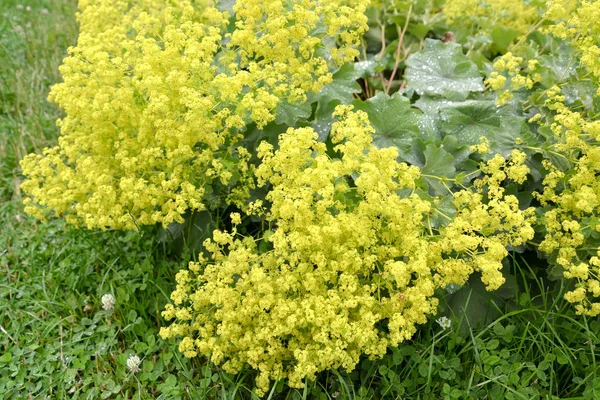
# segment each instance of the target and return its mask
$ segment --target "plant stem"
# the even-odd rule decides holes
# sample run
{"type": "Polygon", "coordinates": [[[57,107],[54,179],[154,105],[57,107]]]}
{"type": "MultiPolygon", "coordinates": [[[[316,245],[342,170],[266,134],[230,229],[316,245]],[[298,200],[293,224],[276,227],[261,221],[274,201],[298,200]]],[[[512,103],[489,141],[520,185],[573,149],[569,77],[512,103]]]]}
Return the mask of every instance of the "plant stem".
{"type": "Polygon", "coordinates": [[[396,52],[396,57],[395,64],[386,89],[384,93],[388,94],[397,71],[400,61],[401,61],[400,56],[401,48],[402,50],[403,40],[410,20],[410,16],[412,11],[412,4],[407,13],[407,18],[404,26],[399,36],[398,44],[396,52]]]}

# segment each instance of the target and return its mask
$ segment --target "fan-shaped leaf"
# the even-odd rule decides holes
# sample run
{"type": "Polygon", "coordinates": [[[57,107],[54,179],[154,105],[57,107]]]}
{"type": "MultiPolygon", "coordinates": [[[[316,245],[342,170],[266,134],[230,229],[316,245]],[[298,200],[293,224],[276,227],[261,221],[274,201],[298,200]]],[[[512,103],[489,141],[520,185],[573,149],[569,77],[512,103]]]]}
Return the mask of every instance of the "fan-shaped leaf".
{"type": "Polygon", "coordinates": [[[375,129],[375,133],[373,143],[379,147],[397,147],[399,151],[399,158],[406,162],[410,159],[409,154],[412,152],[411,147],[413,141],[420,136],[419,121],[421,115],[418,111],[411,108],[410,101],[399,93],[395,94],[391,97],[382,92],[366,101],[355,101],[355,107],[366,112],[372,125],[375,129]]]}
{"type": "Polygon", "coordinates": [[[470,92],[480,92],[484,90],[483,80],[475,64],[464,55],[460,44],[450,42],[444,43],[436,40],[426,39],[423,51],[410,55],[406,62],[407,66],[405,74],[407,91],[413,91],[420,95],[441,96],[453,100],[465,100],[470,92]]]}

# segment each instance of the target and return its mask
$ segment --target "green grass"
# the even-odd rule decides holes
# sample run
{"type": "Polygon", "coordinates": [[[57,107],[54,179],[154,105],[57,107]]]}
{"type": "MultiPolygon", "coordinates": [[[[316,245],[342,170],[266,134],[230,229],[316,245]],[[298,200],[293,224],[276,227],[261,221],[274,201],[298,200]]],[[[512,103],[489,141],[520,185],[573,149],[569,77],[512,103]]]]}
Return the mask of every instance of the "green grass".
{"type": "MultiPolygon", "coordinates": [[[[68,227],[61,221],[37,222],[22,212],[18,161],[26,154],[57,143],[55,121],[61,112],[46,100],[49,87],[60,79],[58,68],[67,48],[76,42],[75,2],[71,0],[39,0],[27,3],[32,9],[18,8],[19,1],[3,0],[0,4],[0,252],[0,399],[50,398],[191,399],[210,398],[253,398],[253,372],[247,370],[234,377],[201,360],[187,360],[177,351],[175,342],[162,342],[157,333],[163,322],[159,314],[174,285],[174,273],[186,262],[166,244],[160,242],[154,229],[134,233],[86,231],[68,227]],[[127,358],[134,353],[142,359],[141,371],[133,375],[127,367],[127,358]],[[115,311],[102,310],[101,295],[110,293],[116,297],[115,311]]],[[[267,398],[312,399],[346,398],[351,399],[483,399],[587,399],[600,398],[600,321],[575,315],[570,305],[560,299],[565,287],[543,278],[543,274],[517,254],[511,269],[516,281],[502,297],[492,297],[474,289],[445,297],[443,312],[453,320],[453,327],[443,331],[433,320],[419,330],[414,340],[392,350],[381,360],[363,360],[354,372],[332,371],[322,374],[316,382],[307,382],[303,389],[291,390],[279,381],[267,398]]]]}
{"type": "Polygon", "coordinates": [[[59,114],[57,107],[48,103],[46,99],[50,86],[59,80],[58,67],[66,53],[67,46],[75,44],[77,32],[75,17],[76,5],[74,0],[40,0],[25,3],[12,0],[3,0],[0,4],[0,130],[0,180],[0,199],[6,201],[19,196],[18,184],[17,163],[23,156],[32,151],[38,151],[56,140],[57,132],[55,121],[59,114]]]}

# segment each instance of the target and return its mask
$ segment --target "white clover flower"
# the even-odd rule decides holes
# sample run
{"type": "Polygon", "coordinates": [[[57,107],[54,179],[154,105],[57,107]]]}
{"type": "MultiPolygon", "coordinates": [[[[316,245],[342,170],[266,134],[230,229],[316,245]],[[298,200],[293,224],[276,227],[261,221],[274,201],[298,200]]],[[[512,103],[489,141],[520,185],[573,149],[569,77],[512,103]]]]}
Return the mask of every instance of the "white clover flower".
{"type": "Polygon", "coordinates": [[[49,10],[45,8],[40,11],[42,15],[47,15],[49,12],[49,10]]]}
{"type": "Polygon", "coordinates": [[[24,6],[22,4],[18,4],[17,3],[16,8],[20,10],[24,9],[24,6]]]}
{"type": "Polygon", "coordinates": [[[30,11],[33,9],[29,6],[28,5],[25,9],[27,10],[25,11],[30,11]]]}
{"type": "Polygon", "coordinates": [[[130,372],[134,374],[136,373],[141,369],[139,368],[141,361],[140,359],[137,355],[133,354],[135,355],[130,355],[127,360],[127,367],[129,368],[130,372]]]}
{"type": "Polygon", "coordinates": [[[439,318],[435,321],[439,324],[443,330],[451,328],[452,325],[452,321],[448,318],[444,316],[439,318]]]}
{"type": "Polygon", "coordinates": [[[104,294],[101,299],[102,303],[102,308],[107,311],[111,311],[113,310],[116,303],[116,301],[113,295],[111,294],[104,294]]]}

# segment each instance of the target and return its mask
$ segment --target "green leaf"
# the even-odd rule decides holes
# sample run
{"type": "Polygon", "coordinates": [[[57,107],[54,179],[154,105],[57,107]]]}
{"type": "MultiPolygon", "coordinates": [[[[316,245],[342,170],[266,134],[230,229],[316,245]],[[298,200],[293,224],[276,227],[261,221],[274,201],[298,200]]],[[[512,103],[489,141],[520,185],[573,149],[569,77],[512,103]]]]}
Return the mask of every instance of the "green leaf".
{"type": "Polygon", "coordinates": [[[590,112],[597,114],[600,110],[600,101],[599,96],[596,96],[597,87],[593,83],[591,80],[582,81],[579,80],[568,82],[561,88],[565,98],[565,103],[574,109],[584,107],[590,112]]]}
{"type": "Polygon", "coordinates": [[[456,170],[454,166],[454,157],[441,147],[437,147],[432,143],[428,143],[424,151],[425,163],[422,169],[423,177],[434,191],[438,194],[449,194],[449,188],[453,183],[447,180],[446,178],[453,179],[456,175],[456,170]]]}
{"type": "Polygon", "coordinates": [[[335,100],[325,104],[319,103],[313,120],[311,123],[312,128],[317,132],[319,137],[319,141],[326,141],[332,126],[336,119],[332,115],[334,111],[336,106],[340,104],[340,101],[335,100]]]}
{"type": "Polygon", "coordinates": [[[424,363],[419,364],[418,371],[421,376],[425,378],[428,377],[431,372],[428,364],[424,362],[424,363]]]}
{"type": "Polygon", "coordinates": [[[556,360],[559,365],[565,365],[569,363],[569,357],[566,356],[563,352],[559,350],[556,355],[556,360]]]}
{"type": "Polygon", "coordinates": [[[399,158],[404,161],[408,161],[413,141],[420,136],[419,122],[420,114],[417,110],[412,109],[410,105],[410,101],[399,93],[396,93],[391,97],[382,92],[364,102],[359,100],[354,102],[356,109],[364,111],[368,114],[370,122],[375,129],[373,143],[380,148],[390,147],[394,147],[398,148],[399,154],[399,158]]]}
{"type": "Polygon", "coordinates": [[[498,307],[504,304],[503,300],[497,296],[494,292],[488,292],[476,273],[469,280],[468,284],[464,286],[459,290],[454,293],[447,296],[446,302],[453,315],[464,315],[465,319],[462,320],[461,331],[468,331],[469,327],[476,328],[484,326],[486,323],[499,317],[498,307]]]}
{"type": "Polygon", "coordinates": [[[440,109],[441,128],[444,133],[448,135],[454,135],[460,143],[467,145],[479,144],[481,136],[491,139],[491,135],[501,126],[501,114],[500,109],[491,102],[469,101],[459,105],[440,109]]]}
{"type": "Polygon", "coordinates": [[[423,50],[408,57],[405,78],[407,83],[406,88],[409,93],[414,92],[420,95],[441,96],[451,100],[465,100],[471,92],[482,92],[484,88],[482,77],[475,64],[464,55],[460,44],[450,42],[445,43],[427,38],[423,50]]]}
{"type": "Polygon", "coordinates": [[[429,221],[432,227],[433,228],[437,229],[441,227],[446,226],[455,215],[456,213],[456,209],[453,202],[453,197],[451,196],[444,195],[433,200],[433,208],[434,212],[431,216],[429,221]]]}
{"type": "Polygon", "coordinates": [[[0,363],[5,363],[7,364],[11,362],[12,360],[12,353],[8,351],[7,351],[1,356],[0,357],[0,363]]]}
{"type": "Polygon", "coordinates": [[[422,23],[410,23],[407,29],[409,33],[410,33],[416,37],[420,40],[424,38],[431,29],[430,26],[426,25],[422,23]]]}
{"type": "Polygon", "coordinates": [[[213,220],[212,215],[209,211],[205,210],[204,211],[187,213],[184,217],[185,223],[172,223],[165,229],[161,229],[158,234],[158,238],[161,242],[170,244],[177,253],[181,253],[186,248],[195,251],[200,251],[202,248],[202,242],[211,235],[216,226],[213,220]]]}
{"type": "Polygon", "coordinates": [[[454,157],[454,164],[457,169],[466,172],[472,172],[471,168],[465,171],[465,167],[471,167],[466,163],[469,159],[469,155],[472,153],[469,147],[464,143],[460,142],[456,136],[450,135],[446,135],[443,139],[441,146],[449,153],[454,157]]]}
{"type": "Polygon", "coordinates": [[[379,374],[382,375],[387,375],[388,369],[389,368],[385,365],[381,365],[379,368],[379,374]]]}
{"type": "Polygon", "coordinates": [[[158,237],[159,242],[164,243],[170,242],[179,238],[182,234],[184,227],[184,225],[180,223],[170,223],[167,228],[159,228],[158,237]]]}
{"type": "Polygon", "coordinates": [[[404,357],[402,353],[399,351],[397,347],[393,347],[391,348],[392,352],[392,360],[394,365],[400,365],[402,362],[404,357]]]}
{"type": "Polygon", "coordinates": [[[368,77],[372,76],[376,74],[377,70],[381,63],[380,61],[372,60],[364,60],[366,61],[361,61],[354,63],[354,73],[355,79],[368,77]]]}
{"type": "MultiPolygon", "coordinates": [[[[451,101],[444,99],[427,96],[423,96],[415,102],[415,106],[423,112],[422,122],[421,126],[423,130],[429,133],[429,137],[440,139],[448,135],[455,135],[463,130],[471,130],[470,125],[476,124],[480,123],[486,125],[498,126],[502,117],[509,114],[506,108],[498,108],[493,100],[479,100],[451,101]],[[496,117],[496,122],[491,118],[496,117]]],[[[479,135],[477,135],[477,139],[475,143],[479,143],[479,135]]],[[[460,141],[464,145],[468,144],[460,141]]]]}
{"type": "Polygon", "coordinates": [[[509,46],[515,39],[519,35],[519,31],[511,28],[497,25],[493,29],[491,33],[491,37],[493,41],[492,48],[495,51],[499,53],[506,53],[509,46]]]}
{"type": "Polygon", "coordinates": [[[256,154],[256,149],[261,141],[265,140],[272,144],[276,144],[279,135],[287,130],[288,126],[270,123],[260,129],[254,124],[249,125],[246,129],[242,142],[245,147],[250,150],[251,153],[256,154]]]}
{"type": "Polygon", "coordinates": [[[228,11],[232,14],[234,14],[233,11],[233,7],[235,4],[235,0],[219,0],[217,3],[217,8],[221,11],[228,11]]]}
{"type": "Polygon", "coordinates": [[[442,135],[439,128],[439,111],[441,108],[453,103],[446,100],[425,96],[421,96],[414,104],[414,106],[423,112],[420,125],[422,131],[424,136],[423,140],[441,139],[442,135]]]}
{"type": "Polygon", "coordinates": [[[498,339],[490,339],[486,344],[486,348],[489,350],[494,350],[498,347],[500,343],[498,339]]]}
{"type": "MultiPolygon", "coordinates": [[[[471,153],[468,146],[480,143],[480,136],[488,139],[493,153],[498,153],[506,157],[515,149],[526,151],[532,148],[537,148],[541,147],[541,141],[530,130],[525,117],[517,115],[507,106],[497,106],[493,100],[468,100],[460,102],[455,102],[427,97],[422,97],[414,104],[423,111],[423,119],[427,126],[423,128],[435,132],[429,136],[444,138],[444,142],[450,137],[455,137],[456,141],[463,146],[462,160],[455,163],[457,169],[462,170],[457,164],[466,162],[465,156],[471,153]]],[[[456,156],[454,150],[446,149],[456,156]]]]}
{"type": "Polygon", "coordinates": [[[577,73],[577,62],[574,57],[570,48],[562,48],[550,55],[544,55],[539,57],[539,61],[542,68],[546,68],[551,71],[553,80],[551,83],[554,84],[576,75],[577,73]]]}
{"type": "Polygon", "coordinates": [[[506,116],[502,118],[500,128],[494,132],[493,140],[490,140],[490,146],[493,151],[507,157],[515,148],[526,152],[528,148],[538,148],[543,144],[530,130],[525,118],[514,116],[506,116]]]}
{"type": "Polygon", "coordinates": [[[291,103],[283,101],[278,104],[276,119],[275,117],[274,123],[279,124],[286,125],[292,127],[296,126],[297,121],[303,119],[309,118],[312,113],[311,105],[307,102],[303,103],[291,103]]]}
{"type": "Polygon", "coordinates": [[[362,90],[357,81],[365,72],[366,69],[351,63],[348,63],[343,65],[340,69],[333,74],[333,81],[330,83],[324,86],[318,94],[314,94],[311,99],[313,101],[317,101],[321,104],[327,104],[335,100],[339,101],[344,104],[348,104],[353,101],[355,93],[360,93],[362,90]]]}

